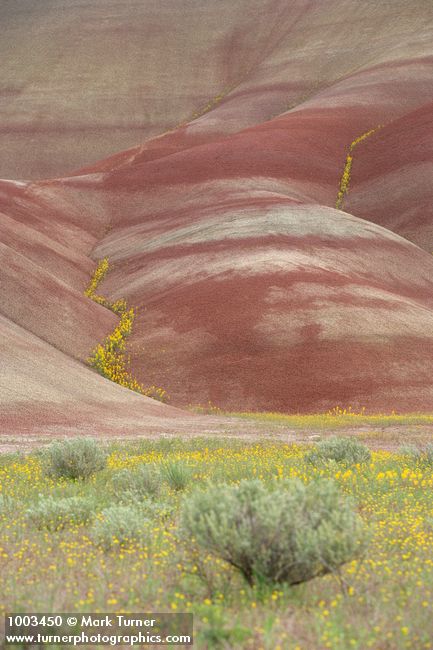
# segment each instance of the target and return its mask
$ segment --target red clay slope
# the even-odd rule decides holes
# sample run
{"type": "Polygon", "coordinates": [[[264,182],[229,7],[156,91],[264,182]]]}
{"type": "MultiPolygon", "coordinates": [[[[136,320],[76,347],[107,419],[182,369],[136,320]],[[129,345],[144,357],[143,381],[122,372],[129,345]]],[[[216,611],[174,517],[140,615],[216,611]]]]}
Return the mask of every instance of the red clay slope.
{"type": "Polygon", "coordinates": [[[433,253],[433,133],[432,128],[433,100],[420,108],[391,123],[376,133],[366,145],[357,150],[352,172],[352,188],[345,203],[345,209],[357,215],[391,229],[428,251],[433,253]]]}
{"type": "Polygon", "coordinates": [[[386,230],[324,206],[334,204],[347,146],[370,126],[394,119],[406,107],[417,103],[405,77],[386,95],[382,87],[382,106],[345,107],[337,99],[346,97],[337,85],[334,109],[329,90],[323,100],[327,107],[311,106],[218,142],[197,146],[146,163],[139,156],[103,177],[71,180],[71,185],[84,188],[96,183],[111,197],[112,230],[94,250],[97,257],[108,256],[117,266],[104,283],[102,291],[114,299],[125,295],[139,310],[133,343],[135,374],[167,388],[177,404],[209,401],[228,409],[316,411],[341,403],[381,410],[407,410],[432,408],[433,259],[417,247],[386,230]],[[397,92],[402,100],[401,106],[394,103],[397,92]]]}
{"type": "Polygon", "coordinates": [[[25,184],[5,182],[0,184],[0,353],[0,429],[3,434],[136,433],[143,426],[157,430],[173,429],[184,415],[181,411],[140,396],[100,377],[84,364],[91,350],[118,323],[118,318],[110,311],[85,297],[83,293],[96,265],[87,255],[95,239],[98,228],[97,209],[93,210],[90,232],[83,230],[88,222],[87,213],[81,213],[78,198],[74,203],[65,191],[48,190],[25,184]]]}
{"type": "MultiPolygon", "coordinates": [[[[112,329],[117,317],[82,294],[95,260],[108,256],[113,266],[99,291],[112,300],[123,297],[138,310],[130,345],[133,372],[144,383],[164,386],[177,406],[208,401],[227,409],[319,411],[341,404],[383,412],[433,409],[433,257],[409,240],[425,244],[430,231],[410,182],[431,164],[430,140],[433,118],[429,109],[433,90],[430,3],[417,2],[417,11],[398,1],[390,8],[371,2],[340,1],[283,3],[267,2],[269,22],[259,28],[269,39],[241,84],[196,121],[63,179],[27,184],[2,183],[0,199],[3,266],[0,270],[6,366],[27,380],[2,387],[3,412],[12,428],[14,405],[22,405],[27,381],[32,399],[20,426],[35,412],[60,420],[67,404],[77,408],[88,386],[88,398],[82,421],[116,427],[128,411],[146,417],[149,402],[97,376],[83,364],[88,350],[112,329]],[[383,128],[355,148],[351,184],[342,211],[334,208],[348,147],[356,137],[380,124],[383,128]],[[55,354],[60,372],[59,384],[37,393],[35,388],[52,366],[46,346],[55,354]],[[398,174],[401,211],[392,209],[398,174]],[[287,111],[287,104],[302,97],[304,101],[287,111]],[[18,348],[28,350],[15,361],[18,348]]],[[[252,14],[244,8],[237,38],[233,23],[224,28],[224,8],[221,20],[220,56],[233,36],[231,52],[242,42],[243,24],[252,14]]],[[[420,181],[418,191],[427,204],[429,190],[420,181]]],[[[168,409],[153,402],[151,407],[168,416],[168,409]]]]}

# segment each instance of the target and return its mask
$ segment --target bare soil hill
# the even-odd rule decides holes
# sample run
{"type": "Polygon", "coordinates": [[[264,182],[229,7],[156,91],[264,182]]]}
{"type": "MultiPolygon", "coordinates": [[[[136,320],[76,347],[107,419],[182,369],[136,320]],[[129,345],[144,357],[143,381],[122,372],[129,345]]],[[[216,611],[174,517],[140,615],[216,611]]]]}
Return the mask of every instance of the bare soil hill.
{"type": "Polygon", "coordinates": [[[123,299],[137,310],[133,331],[128,340],[131,372],[142,384],[164,386],[174,407],[211,402],[227,410],[318,412],[340,404],[380,411],[424,411],[433,409],[433,274],[431,208],[433,57],[433,7],[429,1],[381,3],[340,0],[283,2],[278,0],[207,3],[200,0],[154,2],[3,3],[0,18],[8,28],[0,41],[0,52],[15,52],[5,65],[0,91],[2,175],[7,178],[51,177],[55,180],[0,181],[0,298],[1,330],[0,421],[5,432],[33,431],[35,426],[52,426],[56,432],[102,428],[100,432],[185,429],[194,417],[138,395],[97,375],[86,363],[90,353],[115,327],[119,316],[83,294],[98,260],[108,257],[110,269],[97,291],[110,302],[123,299]],[[28,28],[31,47],[22,38],[28,28]]]}
{"type": "MultiPolygon", "coordinates": [[[[213,112],[195,120],[188,130],[188,139],[203,140],[260,123],[315,96],[340,81],[345,88],[355,73],[365,71],[370,79],[377,75],[387,87],[404,61],[415,69],[410,81],[422,93],[421,59],[431,54],[432,6],[430,0],[395,0],[381,4],[373,0],[294,0],[219,0],[213,3],[206,0],[130,0],[126,2],[86,0],[19,0],[0,4],[2,74],[0,83],[1,151],[7,151],[0,164],[0,178],[40,178],[58,176],[169,130],[211,108],[213,112]]],[[[361,95],[369,104],[382,102],[379,93],[374,100],[367,87],[361,93],[356,79],[351,98],[357,104],[361,95]]]]}

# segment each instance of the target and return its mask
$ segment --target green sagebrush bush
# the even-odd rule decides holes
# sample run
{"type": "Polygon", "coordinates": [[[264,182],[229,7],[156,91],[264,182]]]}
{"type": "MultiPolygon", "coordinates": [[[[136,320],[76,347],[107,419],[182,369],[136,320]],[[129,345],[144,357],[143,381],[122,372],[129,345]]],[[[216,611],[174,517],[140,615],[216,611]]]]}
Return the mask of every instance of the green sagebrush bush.
{"type": "Polygon", "coordinates": [[[0,516],[3,515],[12,514],[16,506],[15,501],[10,497],[5,494],[0,494],[0,516]]]}
{"type": "Polygon", "coordinates": [[[78,479],[85,479],[106,467],[106,453],[100,448],[95,440],[91,438],[73,438],[71,439],[53,443],[44,450],[43,455],[47,473],[57,478],[78,479]]]}
{"type": "Polygon", "coordinates": [[[181,529],[186,539],[194,539],[198,546],[218,556],[240,571],[250,585],[259,582],[297,584],[334,570],[357,555],[363,547],[363,524],[350,499],[343,497],[334,481],[322,479],[306,485],[298,479],[291,479],[277,484],[271,489],[258,480],[243,481],[238,485],[222,485],[194,492],[184,501],[181,513],[181,529]]]}
{"type": "Polygon", "coordinates": [[[161,475],[172,489],[176,491],[182,491],[187,487],[192,477],[192,469],[180,461],[167,461],[161,465],[161,475]]]}
{"type": "Polygon", "coordinates": [[[142,499],[148,497],[155,497],[159,493],[161,486],[161,478],[159,473],[154,466],[144,464],[133,470],[127,469],[121,470],[114,475],[112,481],[118,500],[127,502],[133,500],[142,499]]]}
{"type": "Polygon", "coordinates": [[[113,505],[103,510],[99,518],[95,520],[91,532],[91,536],[94,542],[106,551],[119,546],[129,546],[138,543],[146,538],[146,530],[149,526],[149,522],[139,508],[126,505],[113,505]]]}
{"type": "Polygon", "coordinates": [[[398,451],[402,455],[406,456],[415,463],[420,464],[418,465],[429,467],[433,467],[433,443],[428,443],[423,449],[415,445],[410,444],[401,446],[398,451]]]}
{"type": "Polygon", "coordinates": [[[92,516],[94,505],[91,501],[85,498],[76,496],[70,497],[56,498],[50,495],[42,497],[26,511],[26,517],[28,521],[38,529],[46,529],[52,532],[61,530],[70,526],[86,523],[92,516]]]}
{"type": "Polygon", "coordinates": [[[368,448],[363,444],[354,438],[350,437],[344,437],[332,436],[327,439],[318,442],[315,448],[310,453],[306,455],[306,460],[313,464],[317,464],[330,461],[334,461],[340,463],[349,465],[370,462],[371,458],[371,454],[368,448]]]}

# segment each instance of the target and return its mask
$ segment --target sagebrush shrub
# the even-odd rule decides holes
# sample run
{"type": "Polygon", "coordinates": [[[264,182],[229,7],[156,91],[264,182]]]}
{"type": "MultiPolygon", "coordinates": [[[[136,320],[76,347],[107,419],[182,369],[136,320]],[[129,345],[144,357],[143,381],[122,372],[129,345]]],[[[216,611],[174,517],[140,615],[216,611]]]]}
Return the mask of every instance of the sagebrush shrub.
{"type": "Polygon", "coordinates": [[[2,514],[11,511],[14,507],[14,503],[12,499],[5,494],[0,494],[0,514],[2,514]]]}
{"type": "Polygon", "coordinates": [[[428,443],[425,447],[422,458],[422,462],[430,466],[433,466],[433,443],[428,443]]]}
{"type": "Polygon", "coordinates": [[[144,517],[142,512],[137,508],[125,505],[114,505],[103,510],[99,518],[94,523],[91,531],[91,535],[95,543],[107,551],[117,546],[129,546],[141,541],[146,538],[146,530],[149,526],[149,521],[144,517]]]}
{"type": "Polygon", "coordinates": [[[371,453],[367,447],[353,437],[342,437],[332,436],[327,439],[318,442],[315,447],[310,453],[306,455],[306,460],[314,464],[323,462],[332,461],[345,464],[353,464],[370,462],[371,458],[371,453]]]}
{"type": "Polygon", "coordinates": [[[169,461],[161,464],[161,473],[163,477],[167,482],[170,487],[176,491],[181,491],[185,489],[189,483],[192,477],[192,469],[180,461],[169,461]]]}
{"type": "Polygon", "coordinates": [[[104,468],[106,464],[106,453],[100,448],[95,440],[91,438],[71,438],[73,439],[56,442],[52,444],[44,450],[43,455],[46,465],[46,469],[49,474],[59,478],[76,479],[85,479],[104,468]]]}
{"type": "Polygon", "coordinates": [[[175,509],[173,504],[169,502],[161,501],[149,501],[149,500],[140,504],[140,508],[145,518],[150,520],[157,519],[161,521],[165,521],[171,518],[175,509]]]}
{"type": "Polygon", "coordinates": [[[46,529],[52,532],[60,530],[73,525],[84,524],[92,517],[94,505],[91,501],[82,497],[66,497],[57,499],[50,495],[44,497],[40,497],[38,502],[32,505],[26,512],[26,517],[30,523],[39,529],[46,529]]]}
{"type": "Polygon", "coordinates": [[[401,445],[398,450],[398,453],[408,457],[412,460],[416,461],[420,459],[422,454],[421,450],[415,445],[411,444],[407,444],[405,445],[401,445]]]}
{"type": "Polygon", "coordinates": [[[161,478],[154,466],[144,464],[133,470],[125,469],[121,470],[113,476],[113,483],[117,496],[120,501],[126,501],[156,496],[159,493],[161,485],[161,478]]]}
{"type": "Polygon", "coordinates": [[[424,449],[412,444],[402,445],[398,450],[401,454],[410,458],[414,462],[424,466],[433,466],[433,443],[428,443],[424,449]]]}
{"type": "Polygon", "coordinates": [[[351,500],[341,495],[335,482],[323,479],[305,485],[299,479],[291,479],[277,484],[272,490],[259,480],[242,481],[239,485],[221,485],[194,492],[184,501],[181,513],[181,529],[187,540],[193,538],[200,547],[220,557],[239,570],[249,584],[260,582],[297,584],[334,570],[357,555],[363,544],[363,522],[354,509],[351,500]]]}

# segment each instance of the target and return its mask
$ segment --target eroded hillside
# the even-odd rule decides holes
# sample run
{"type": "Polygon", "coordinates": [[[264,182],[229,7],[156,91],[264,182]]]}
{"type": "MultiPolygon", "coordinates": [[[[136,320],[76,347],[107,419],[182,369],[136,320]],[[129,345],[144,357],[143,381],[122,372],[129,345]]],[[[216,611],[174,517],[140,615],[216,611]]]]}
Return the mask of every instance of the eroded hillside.
{"type": "Polygon", "coordinates": [[[107,4],[103,17],[98,3],[66,3],[63,14],[48,1],[32,4],[28,14],[18,4],[0,10],[17,37],[17,57],[7,65],[3,80],[13,73],[15,86],[2,95],[4,177],[66,176],[53,180],[0,183],[0,281],[2,325],[1,408],[5,428],[31,427],[38,413],[54,427],[73,426],[75,418],[91,427],[138,426],[151,416],[178,417],[179,412],[101,378],[86,364],[92,349],[115,328],[120,316],[84,294],[98,261],[107,257],[111,266],[99,289],[110,303],[123,299],[135,309],[134,328],[127,341],[131,372],[144,386],[163,386],[175,407],[210,402],[230,410],[320,411],[342,403],[376,411],[433,409],[433,274],[431,210],[433,59],[431,2],[381,4],[351,0],[214,3],[190,1],[180,13],[174,1],[107,4]],[[34,17],[32,66],[26,67],[18,34],[34,17]],[[68,27],[68,41],[55,67],[53,58],[68,27]],[[135,143],[141,144],[95,163],[95,159],[135,143]]]}

